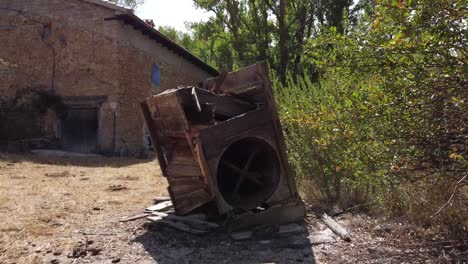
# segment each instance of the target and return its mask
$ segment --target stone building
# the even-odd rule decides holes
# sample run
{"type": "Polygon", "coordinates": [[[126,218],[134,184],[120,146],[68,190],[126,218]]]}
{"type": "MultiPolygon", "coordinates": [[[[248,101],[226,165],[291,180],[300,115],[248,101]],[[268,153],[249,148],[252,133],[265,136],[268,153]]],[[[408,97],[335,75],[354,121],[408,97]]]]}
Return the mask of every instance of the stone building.
{"type": "Polygon", "coordinates": [[[159,91],[181,85],[195,85],[204,79],[217,75],[217,71],[134,15],[131,10],[98,0],[0,0],[0,96],[4,101],[14,97],[23,89],[29,88],[43,90],[60,97],[65,109],[61,115],[49,110],[40,121],[41,136],[55,138],[63,149],[80,152],[107,153],[137,155],[144,149],[144,123],[139,104],[144,99],[159,91]]]}

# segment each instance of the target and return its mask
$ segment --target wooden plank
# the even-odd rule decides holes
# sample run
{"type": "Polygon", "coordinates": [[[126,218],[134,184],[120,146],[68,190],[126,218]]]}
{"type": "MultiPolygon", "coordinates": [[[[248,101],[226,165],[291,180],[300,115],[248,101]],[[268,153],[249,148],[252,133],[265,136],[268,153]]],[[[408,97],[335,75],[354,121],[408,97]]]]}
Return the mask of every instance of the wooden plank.
{"type": "MultiPolygon", "coordinates": [[[[235,92],[238,94],[244,91],[248,90],[249,87],[257,86],[263,82],[263,75],[259,74],[257,66],[259,64],[256,64],[243,68],[237,71],[228,73],[227,75],[218,89],[221,92],[228,94],[231,92],[235,92]]],[[[218,81],[219,77],[208,79],[203,82],[203,87],[208,90],[212,88],[218,81]]],[[[261,94],[262,90],[258,90],[257,94],[261,94]]],[[[261,96],[257,100],[262,100],[261,96]]]]}
{"type": "Polygon", "coordinates": [[[153,96],[154,102],[157,106],[159,117],[161,121],[159,127],[161,127],[163,134],[167,135],[169,131],[174,134],[181,133],[185,133],[188,129],[188,122],[186,119],[185,114],[177,96],[175,93],[167,93],[165,94],[154,97],[153,96]]]}
{"type": "Polygon", "coordinates": [[[234,231],[258,225],[274,225],[285,224],[295,222],[302,220],[305,216],[305,208],[304,203],[300,202],[296,204],[277,205],[269,208],[261,212],[257,213],[248,212],[244,214],[236,216],[232,219],[229,225],[229,229],[234,231]]]}
{"type": "Polygon", "coordinates": [[[210,193],[207,190],[203,189],[201,190],[197,190],[193,192],[182,195],[178,195],[170,194],[173,196],[174,200],[174,208],[177,215],[184,215],[188,213],[192,210],[212,200],[210,193]]]}
{"type": "Polygon", "coordinates": [[[150,212],[162,210],[167,209],[173,206],[172,201],[165,201],[149,207],[144,210],[150,212]]]}
{"type": "Polygon", "coordinates": [[[244,133],[248,133],[248,131],[258,127],[271,121],[271,115],[266,108],[263,107],[256,110],[247,113],[242,116],[231,119],[213,126],[209,129],[201,130],[199,136],[200,140],[205,143],[203,146],[205,156],[208,161],[213,155],[217,155],[220,150],[224,144],[226,138],[232,137],[244,133]],[[211,144],[206,144],[205,142],[209,142],[211,144]]]}
{"type": "Polygon", "coordinates": [[[156,204],[161,202],[170,201],[170,197],[168,196],[157,196],[153,198],[154,203],[156,204]]]}
{"type": "Polygon", "coordinates": [[[211,178],[208,164],[204,155],[202,142],[201,144],[200,140],[194,147],[194,154],[202,175],[204,183],[210,186],[210,189],[213,190],[217,187],[215,186],[214,185],[214,179],[211,178]]]}
{"type": "Polygon", "coordinates": [[[160,217],[155,216],[151,216],[146,219],[148,219],[154,222],[164,224],[179,230],[193,234],[194,234],[198,235],[207,233],[207,231],[203,230],[198,230],[191,227],[185,224],[168,220],[163,219],[160,217]]]}
{"type": "Polygon", "coordinates": [[[348,231],[343,227],[326,214],[322,214],[322,219],[327,226],[336,234],[346,241],[349,242],[351,241],[351,237],[348,231]]]}
{"type": "Polygon", "coordinates": [[[161,169],[164,173],[167,166],[161,147],[159,137],[157,131],[158,129],[156,124],[151,117],[151,115],[147,102],[142,102],[141,105],[140,103],[143,114],[152,142],[153,147],[156,153],[157,159],[161,169]]]}
{"type": "Polygon", "coordinates": [[[182,195],[193,192],[199,190],[205,189],[207,186],[202,182],[198,182],[197,184],[187,185],[178,186],[176,185],[169,186],[169,187],[174,196],[182,195]]]}
{"type": "Polygon", "coordinates": [[[151,214],[147,213],[143,213],[145,214],[141,214],[133,216],[122,218],[122,219],[118,221],[121,222],[127,222],[136,220],[144,218],[149,216],[151,214]]]}
{"type": "Polygon", "coordinates": [[[203,178],[199,176],[195,176],[197,177],[190,177],[172,178],[168,178],[168,181],[169,185],[179,186],[186,185],[190,185],[197,184],[201,182],[203,182],[203,178]]]}
{"type": "MultiPolygon", "coordinates": [[[[232,96],[223,94],[219,95],[202,89],[196,88],[197,97],[199,102],[202,105],[207,104],[215,104],[215,114],[224,116],[228,117],[232,117],[240,115],[255,109],[257,107],[253,104],[242,100],[237,99],[232,96]]],[[[191,93],[190,89],[182,89],[178,91],[178,95],[182,102],[184,106],[194,108],[195,106],[191,99],[191,93]]]]}
{"type": "Polygon", "coordinates": [[[166,218],[172,220],[178,221],[190,224],[193,224],[210,228],[218,228],[219,226],[218,224],[202,220],[199,220],[194,218],[182,216],[178,216],[170,214],[158,212],[154,212],[151,214],[159,217],[166,218]]]}
{"type": "Polygon", "coordinates": [[[169,164],[166,170],[168,176],[166,177],[192,177],[201,176],[201,174],[200,170],[198,166],[192,166],[173,164],[169,164]]]}

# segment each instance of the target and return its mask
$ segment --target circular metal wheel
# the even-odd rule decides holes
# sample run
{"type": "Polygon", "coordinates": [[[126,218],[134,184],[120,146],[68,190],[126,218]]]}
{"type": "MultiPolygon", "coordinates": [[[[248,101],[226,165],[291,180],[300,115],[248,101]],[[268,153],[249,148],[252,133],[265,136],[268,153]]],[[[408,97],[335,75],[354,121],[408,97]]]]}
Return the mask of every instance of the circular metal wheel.
{"type": "Polygon", "coordinates": [[[221,157],[218,168],[217,179],[219,189],[225,201],[235,208],[247,210],[253,209],[259,206],[267,200],[275,191],[279,183],[280,173],[277,155],[274,150],[269,144],[262,140],[254,138],[247,138],[236,142],[228,147],[221,157]]]}

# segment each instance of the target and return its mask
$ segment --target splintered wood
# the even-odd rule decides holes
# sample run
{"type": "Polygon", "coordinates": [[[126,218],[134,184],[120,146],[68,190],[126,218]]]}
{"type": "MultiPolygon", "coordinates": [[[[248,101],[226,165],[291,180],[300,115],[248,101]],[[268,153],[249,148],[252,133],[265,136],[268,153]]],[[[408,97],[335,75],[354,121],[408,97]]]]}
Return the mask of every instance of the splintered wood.
{"type": "Polygon", "coordinates": [[[164,201],[164,199],[155,199],[155,201],[160,201],[156,203],[156,204],[145,209],[143,214],[140,214],[133,216],[126,217],[120,220],[120,222],[127,222],[145,218],[153,222],[166,225],[179,230],[193,234],[204,234],[218,228],[220,226],[217,224],[203,220],[206,219],[206,215],[202,214],[197,214],[182,216],[177,216],[170,212],[173,208],[172,201],[164,201]]]}
{"type": "Polygon", "coordinates": [[[258,225],[265,221],[271,224],[278,225],[304,219],[305,209],[299,196],[294,178],[289,168],[286,153],[286,146],[275,102],[272,85],[268,75],[268,69],[265,63],[258,63],[234,72],[224,73],[217,77],[204,80],[198,87],[184,86],[166,90],[145,100],[141,106],[146,123],[163,176],[168,179],[168,190],[176,215],[184,216],[209,203],[214,204],[213,213],[217,215],[237,215],[244,211],[247,221],[235,217],[235,223],[239,223],[242,227],[258,225]],[[267,208],[265,214],[255,214],[257,207],[267,208]]]}

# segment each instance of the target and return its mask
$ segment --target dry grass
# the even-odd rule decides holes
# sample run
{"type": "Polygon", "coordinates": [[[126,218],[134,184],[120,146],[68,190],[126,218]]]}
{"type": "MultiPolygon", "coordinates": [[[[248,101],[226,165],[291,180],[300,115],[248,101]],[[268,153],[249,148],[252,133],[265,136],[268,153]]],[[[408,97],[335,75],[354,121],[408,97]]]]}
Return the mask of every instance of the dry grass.
{"type": "Polygon", "coordinates": [[[151,202],[152,197],[166,194],[166,181],[161,175],[156,162],[152,161],[112,158],[41,158],[29,155],[24,156],[5,154],[0,154],[0,263],[40,263],[37,250],[43,251],[60,246],[65,251],[71,247],[75,236],[81,232],[97,232],[111,228],[110,222],[115,223],[120,217],[140,211],[151,202]],[[113,185],[122,185],[128,189],[117,191],[111,191],[107,189],[113,185]]]}

